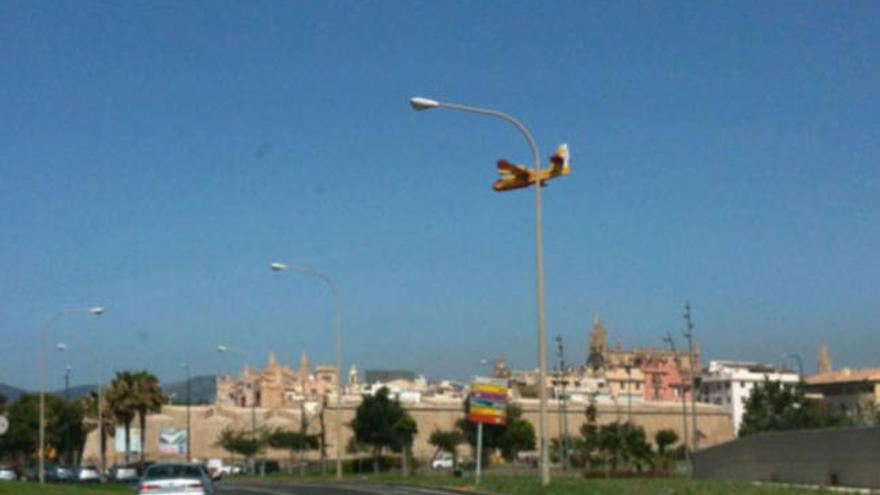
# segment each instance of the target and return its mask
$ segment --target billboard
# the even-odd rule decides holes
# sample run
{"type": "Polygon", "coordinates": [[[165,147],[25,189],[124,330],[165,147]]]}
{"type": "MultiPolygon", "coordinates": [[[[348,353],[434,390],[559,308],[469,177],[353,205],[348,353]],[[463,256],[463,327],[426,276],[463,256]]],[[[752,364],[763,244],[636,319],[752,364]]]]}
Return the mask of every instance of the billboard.
{"type": "MultiPolygon", "coordinates": [[[[133,427],[129,429],[129,453],[141,453],[140,436],[140,429],[133,427]]],[[[116,453],[125,453],[125,428],[122,426],[117,426],[115,431],[114,440],[114,445],[116,453]]]]}
{"type": "Polygon", "coordinates": [[[480,423],[499,425],[506,425],[507,391],[507,383],[504,379],[476,377],[471,384],[468,399],[468,420],[480,423]]]}
{"type": "Polygon", "coordinates": [[[160,453],[181,454],[186,454],[187,446],[187,433],[185,428],[171,427],[163,427],[159,429],[158,449],[160,453]]]}

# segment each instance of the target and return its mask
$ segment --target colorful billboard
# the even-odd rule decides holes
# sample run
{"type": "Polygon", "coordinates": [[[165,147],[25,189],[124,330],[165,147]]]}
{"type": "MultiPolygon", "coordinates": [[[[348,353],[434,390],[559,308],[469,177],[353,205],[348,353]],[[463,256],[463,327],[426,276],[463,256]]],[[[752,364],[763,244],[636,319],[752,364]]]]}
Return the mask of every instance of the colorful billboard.
{"type": "Polygon", "coordinates": [[[504,379],[476,377],[470,386],[468,398],[468,419],[473,422],[500,425],[506,424],[507,393],[507,383],[504,379]]]}

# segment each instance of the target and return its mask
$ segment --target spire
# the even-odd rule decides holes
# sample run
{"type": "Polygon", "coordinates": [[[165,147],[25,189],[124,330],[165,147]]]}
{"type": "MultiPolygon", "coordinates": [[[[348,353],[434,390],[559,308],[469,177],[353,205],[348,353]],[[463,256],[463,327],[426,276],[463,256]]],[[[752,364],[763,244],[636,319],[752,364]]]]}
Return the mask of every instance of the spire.
{"type": "Polygon", "coordinates": [[[818,364],[818,374],[827,373],[832,372],[832,364],[830,356],[828,350],[827,344],[823,343],[819,347],[818,364]]]}
{"type": "Polygon", "coordinates": [[[276,365],[276,359],[275,355],[273,351],[270,351],[269,353],[266,370],[271,370],[275,369],[276,365]]]}
{"type": "Polygon", "coordinates": [[[300,379],[303,383],[307,380],[308,376],[308,359],[305,351],[303,351],[300,358],[299,369],[300,379]]]}

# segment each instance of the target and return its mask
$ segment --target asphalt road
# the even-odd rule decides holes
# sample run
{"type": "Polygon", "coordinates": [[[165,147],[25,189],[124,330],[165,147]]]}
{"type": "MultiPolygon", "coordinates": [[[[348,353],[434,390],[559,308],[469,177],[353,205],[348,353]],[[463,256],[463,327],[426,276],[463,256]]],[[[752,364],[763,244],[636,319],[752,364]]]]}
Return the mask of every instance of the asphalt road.
{"type": "Polygon", "coordinates": [[[334,483],[294,483],[284,484],[242,483],[224,482],[217,485],[218,489],[218,495],[449,495],[456,492],[445,491],[437,489],[416,487],[406,487],[395,485],[384,485],[372,483],[358,483],[354,482],[334,483]]]}

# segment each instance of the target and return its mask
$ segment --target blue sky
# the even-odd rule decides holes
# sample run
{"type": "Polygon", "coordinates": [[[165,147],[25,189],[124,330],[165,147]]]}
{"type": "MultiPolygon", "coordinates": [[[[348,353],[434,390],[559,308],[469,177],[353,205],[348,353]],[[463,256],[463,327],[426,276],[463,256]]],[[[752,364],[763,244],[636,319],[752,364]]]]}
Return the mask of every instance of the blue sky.
{"type": "Polygon", "coordinates": [[[683,303],[693,305],[697,336],[706,357],[777,362],[783,352],[800,352],[812,371],[819,343],[828,341],[835,366],[877,366],[873,343],[880,317],[880,205],[879,5],[869,2],[0,2],[0,110],[0,294],[0,381],[34,387],[35,332],[44,315],[56,309],[101,304],[108,308],[103,318],[62,318],[50,330],[50,342],[65,341],[71,352],[50,355],[51,384],[60,385],[65,365],[74,366],[74,383],[94,382],[98,367],[82,348],[98,352],[105,370],[148,367],[165,380],[180,379],[184,360],[198,373],[213,373],[226,365],[213,348],[222,342],[263,363],[270,347],[287,363],[306,350],[313,361],[332,362],[332,298],[316,279],[268,271],[269,261],[280,260],[316,267],[336,279],[343,293],[344,366],[399,368],[462,379],[481,371],[480,358],[504,354],[515,368],[536,366],[533,192],[493,193],[496,159],[528,160],[528,148],[514,129],[497,120],[450,111],[412,112],[406,101],[416,95],[506,110],[531,128],[544,157],[562,140],[571,145],[573,173],[543,190],[548,341],[562,334],[570,361],[583,361],[586,335],[596,311],[623,346],[659,345],[667,330],[681,336],[683,303]]]}

